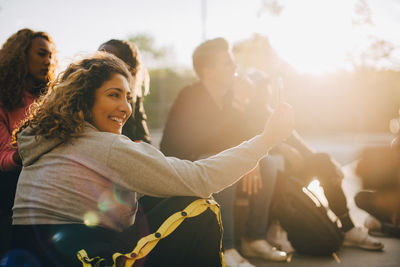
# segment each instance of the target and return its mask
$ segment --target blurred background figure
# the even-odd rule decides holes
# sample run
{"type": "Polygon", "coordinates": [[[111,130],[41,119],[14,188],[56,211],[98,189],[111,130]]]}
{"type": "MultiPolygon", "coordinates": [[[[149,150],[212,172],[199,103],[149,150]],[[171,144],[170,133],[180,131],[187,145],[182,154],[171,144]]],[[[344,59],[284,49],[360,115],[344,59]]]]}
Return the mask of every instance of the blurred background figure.
{"type": "MultiPolygon", "coordinates": [[[[344,177],[340,166],[336,160],[326,153],[320,153],[311,148],[295,130],[292,135],[284,142],[272,150],[270,154],[282,157],[285,162],[284,166],[281,170],[288,174],[292,175],[301,179],[305,187],[316,177],[320,182],[331,209],[341,221],[341,229],[344,234],[344,241],[342,245],[361,248],[368,250],[382,250],[383,244],[377,240],[368,236],[360,227],[355,226],[350,216],[346,198],[342,188],[342,180],[344,177]]],[[[254,81],[258,90],[269,96],[267,103],[254,102],[255,105],[267,105],[266,111],[272,110],[272,107],[279,103],[279,98],[283,98],[283,86],[281,81],[272,82],[266,74],[256,69],[249,69],[248,74],[254,81]]],[[[286,240],[274,240],[268,239],[271,243],[279,247],[287,247],[286,240]]],[[[268,114],[268,112],[255,112],[258,117],[252,119],[260,122],[267,119],[262,114],[268,114]]],[[[271,214],[271,219],[276,219],[276,214],[271,214]]],[[[279,199],[275,199],[272,201],[279,201],[279,199]]]]}
{"type": "MultiPolygon", "coordinates": [[[[193,65],[199,81],[182,89],[170,110],[160,146],[161,151],[168,156],[172,156],[193,161],[216,154],[225,149],[232,147],[257,134],[262,130],[262,126],[250,122],[249,118],[256,117],[255,113],[265,114],[260,120],[264,125],[266,112],[258,106],[249,105],[252,97],[256,91],[251,81],[244,77],[237,76],[237,67],[232,54],[230,45],[224,38],[216,38],[200,44],[193,53],[193,65]]],[[[261,175],[265,159],[257,167],[242,178],[244,184],[238,189],[237,183],[213,196],[221,206],[221,213],[224,229],[223,239],[224,253],[227,266],[254,266],[239,254],[236,248],[234,232],[234,203],[237,190],[249,196],[249,213],[242,243],[246,244],[246,255],[276,261],[284,261],[287,257],[286,253],[271,246],[265,239],[267,231],[268,211],[273,186],[269,184],[273,179],[272,175],[261,175]]]]}
{"type": "Polygon", "coordinates": [[[13,130],[17,128],[18,124],[26,117],[29,112],[29,107],[39,96],[47,91],[47,84],[55,78],[55,69],[57,65],[56,50],[55,46],[51,38],[47,33],[34,31],[30,29],[22,29],[11,36],[3,45],[0,51],[0,234],[1,238],[0,247],[0,258],[7,250],[10,234],[12,207],[14,199],[17,181],[21,168],[21,160],[16,147],[11,147],[11,138],[13,130]]]}
{"type": "Polygon", "coordinates": [[[363,223],[371,235],[384,236],[394,236],[400,238],[400,134],[392,142],[391,146],[375,147],[368,147],[361,153],[361,157],[357,164],[356,171],[357,175],[361,178],[363,189],[355,197],[355,201],[358,207],[364,210],[370,214],[363,223]]]}

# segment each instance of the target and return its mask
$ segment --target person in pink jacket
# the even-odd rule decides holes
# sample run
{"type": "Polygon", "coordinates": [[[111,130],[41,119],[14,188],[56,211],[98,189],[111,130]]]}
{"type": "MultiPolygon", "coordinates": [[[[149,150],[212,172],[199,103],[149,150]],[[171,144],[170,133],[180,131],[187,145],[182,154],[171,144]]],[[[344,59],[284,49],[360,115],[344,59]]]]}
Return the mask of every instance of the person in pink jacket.
{"type": "Polygon", "coordinates": [[[29,111],[30,104],[43,93],[46,91],[47,83],[54,78],[55,74],[56,60],[56,51],[55,46],[50,36],[44,32],[37,32],[30,29],[22,29],[12,35],[3,45],[0,51],[0,228],[2,239],[0,246],[0,257],[7,251],[9,232],[11,221],[11,210],[14,198],[17,181],[21,167],[21,160],[16,148],[10,145],[13,131],[25,117],[29,111]]]}

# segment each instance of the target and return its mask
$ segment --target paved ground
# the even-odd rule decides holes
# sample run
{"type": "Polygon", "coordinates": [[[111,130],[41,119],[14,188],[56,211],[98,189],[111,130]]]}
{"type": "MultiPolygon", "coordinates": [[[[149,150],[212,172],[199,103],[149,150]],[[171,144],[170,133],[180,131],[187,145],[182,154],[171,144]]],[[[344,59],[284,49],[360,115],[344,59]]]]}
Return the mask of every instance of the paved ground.
{"type": "MultiPolygon", "coordinates": [[[[348,204],[352,218],[356,225],[362,225],[367,214],[355,206],[353,199],[354,194],[360,189],[360,183],[358,178],[353,172],[355,161],[363,147],[380,145],[389,143],[392,138],[388,135],[358,135],[315,136],[310,136],[306,137],[307,142],[312,145],[312,147],[321,152],[328,152],[338,160],[344,167],[345,178],[342,185],[348,200],[348,204]]],[[[367,267],[400,267],[400,239],[390,238],[379,238],[385,245],[384,251],[380,252],[371,252],[353,248],[342,248],[337,254],[339,262],[332,257],[314,257],[298,254],[294,254],[290,263],[281,263],[252,259],[249,260],[258,267],[286,266],[285,265],[304,267],[302,266],[328,266],[359,267],[369,266],[367,267]]],[[[152,130],[151,133],[154,145],[158,146],[162,134],[161,130],[152,130]]]]}

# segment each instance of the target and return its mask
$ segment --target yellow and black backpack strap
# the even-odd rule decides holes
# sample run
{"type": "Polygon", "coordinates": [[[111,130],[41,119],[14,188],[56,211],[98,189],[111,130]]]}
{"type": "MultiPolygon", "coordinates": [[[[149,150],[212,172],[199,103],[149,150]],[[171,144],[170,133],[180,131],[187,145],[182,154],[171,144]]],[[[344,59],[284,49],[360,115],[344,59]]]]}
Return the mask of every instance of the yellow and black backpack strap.
{"type": "MultiPolygon", "coordinates": [[[[131,252],[123,254],[117,252],[113,254],[113,267],[116,267],[117,258],[124,257],[125,263],[125,267],[132,266],[137,260],[142,258],[149,254],[159,241],[172,233],[185,219],[197,216],[209,209],[215,213],[221,231],[220,250],[220,255],[222,266],[225,266],[225,262],[222,250],[222,223],[218,204],[213,199],[197,199],[189,204],[186,208],[173,214],[164,221],[155,233],[150,234],[142,238],[138,241],[136,247],[131,252]]],[[[103,259],[97,257],[90,259],[85,250],[80,250],[77,255],[78,259],[83,263],[82,267],[96,267],[103,259]]]]}
{"type": "Polygon", "coordinates": [[[99,257],[98,256],[93,258],[89,258],[85,250],[81,249],[77,254],[78,259],[81,261],[83,267],[96,267],[100,266],[100,263],[104,261],[104,259],[99,257]]]}

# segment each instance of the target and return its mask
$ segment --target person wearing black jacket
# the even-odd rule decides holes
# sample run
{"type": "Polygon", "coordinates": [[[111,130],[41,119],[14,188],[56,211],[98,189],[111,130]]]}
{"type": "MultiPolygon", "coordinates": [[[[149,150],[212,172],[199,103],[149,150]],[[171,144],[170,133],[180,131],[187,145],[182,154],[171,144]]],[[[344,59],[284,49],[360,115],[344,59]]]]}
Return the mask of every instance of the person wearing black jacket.
{"type": "MultiPolygon", "coordinates": [[[[170,111],[160,146],[161,151],[166,155],[194,161],[194,160],[212,155],[237,144],[256,133],[268,117],[268,111],[257,80],[250,77],[243,77],[236,74],[236,64],[232,56],[229,43],[223,37],[203,42],[193,53],[193,66],[199,78],[198,82],[184,88],[179,94],[170,111]]],[[[338,164],[327,154],[314,152],[302,139],[297,133],[293,132],[292,136],[284,143],[270,152],[283,156],[287,162],[286,167],[309,182],[309,178],[316,176],[320,177],[331,208],[338,216],[342,223],[342,230],[346,232],[344,244],[372,250],[381,250],[384,245],[365,234],[360,228],[355,227],[350,217],[345,196],[341,187],[343,175],[338,164]]],[[[272,176],[277,173],[270,168],[277,168],[276,164],[266,164],[261,161],[258,167],[244,177],[243,188],[250,194],[249,216],[247,220],[245,237],[242,242],[242,251],[247,256],[258,257],[271,260],[286,260],[286,254],[273,248],[264,238],[268,223],[264,218],[268,218],[270,202],[274,184],[272,176]]],[[[222,218],[224,225],[224,246],[228,266],[231,249],[235,250],[233,238],[233,206],[236,188],[233,186],[213,196],[221,205],[222,218]]],[[[244,260],[237,252],[232,254],[233,262],[232,266],[236,265],[244,266],[244,260]]]]}
{"type": "MultiPolygon", "coordinates": [[[[230,46],[224,38],[217,38],[201,44],[193,53],[193,62],[194,68],[200,80],[193,84],[186,87],[180,92],[171,109],[168,118],[160,145],[160,149],[165,155],[172,156],[193,161],[213,155],[236,145],[258,133],[261,128],[251,121],[257,111],[246,105],[246,97],[241,92],[254,89],[250,81],[245,78],[236,76],[236,64],[232,56],[230,46]]],[[[286,253],[273,248],[265,239],[267,231],[268,215],[266,206],[272,194],[271,187],[266,185],[272,182],[272,177],[268,175],[262,176],[260,172],[268,158],[261,161],[257,167],[242,178],[243,184],[248,195],[250,204],[245,236],[248,239],[255,242],[259,251],[257,256],[270,260],[283,261],[287,258],[286,253]]],[[[221,206],[221,212],[224,229],[223,244],[227,266],[253,266],[240,255],[235,248],[233,217],[233,206],[237,185],[235,184],[213,196],[221,206]]]]}

